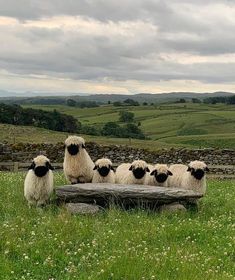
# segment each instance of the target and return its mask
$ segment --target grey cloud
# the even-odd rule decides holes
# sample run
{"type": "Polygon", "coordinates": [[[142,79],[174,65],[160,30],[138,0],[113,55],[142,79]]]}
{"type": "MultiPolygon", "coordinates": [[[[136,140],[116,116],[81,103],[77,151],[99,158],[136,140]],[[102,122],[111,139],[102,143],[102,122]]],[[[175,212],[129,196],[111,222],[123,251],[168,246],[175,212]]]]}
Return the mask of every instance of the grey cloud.
{"type": "MultiPolygon", "coordinates": [[[[0,15],[18,18],[23,20],[58,15],[82,15],[101,20],[110,20],[114,21],[121,20],[146,19],[151,18],[155,18],[158,16],[163,16],[167,14],[171,17],[171,8],[172,4],[178,5],[178,10],[180,10],[180,4],[191,4],[196,6],[205,4],[205,1],[201,0],[193,1],[195,0],[168,0],[164,1],[158,0],[121,0],[117,1],[95,0],[72,0],[68,1],[60,0],[21,0],[17,1],[13,0],[0,0],[0,15]]],[[[206,3],[223,3],[227,4],[232,3],[232,1],[210,0],[206,3]]]]}
{"type": "MultiPolygon", "coordinates": [[[[235,48],[234,23],[228,21],[220,22],[215,18],[211,21],[204,18],[183,12],[180,8],[181,3],[199,7],[205,3],[201,0],[197,1],[157,1],[151,0],[143,1],[139,0],[101,1],[72,1],[53,0],[49,1],[29,0],[16,1],[12,0],[4,1],[0,0],[0,15],[14,17],[23,21],[29,19],[37,19],[60,15],[79,15],[101,21],[107,24],[111,21],[127,21],[131,22],[142,21],[151,23],[158,32],[146,29],[138,31],[128,38],[120,34],[94,34],[82,33],[77,30],[64,30],[57,28],[28,27],[21,24],[14,26],[0,26],[0,33],[8,47],[0,46],[0,68],[13,73],[28,75],[33,74],[42,74],[56,77],[69,78],[77,80],[92,80],[101,81],[107,78],[114,80],[129,80],[154,81],[175,79],[194,80],[211,83],[234,82],[235,63],[204,63],[184,64],[171,62],[163,60],[160,55],[161,52],[184,52],[189,54],[212,55],[234,53],[235,48]]],[[[224,4],[229,5],[229,1],[217,1],[224,4]]],[[[216,1],[208,1],[213,5],[216,1]]]]}

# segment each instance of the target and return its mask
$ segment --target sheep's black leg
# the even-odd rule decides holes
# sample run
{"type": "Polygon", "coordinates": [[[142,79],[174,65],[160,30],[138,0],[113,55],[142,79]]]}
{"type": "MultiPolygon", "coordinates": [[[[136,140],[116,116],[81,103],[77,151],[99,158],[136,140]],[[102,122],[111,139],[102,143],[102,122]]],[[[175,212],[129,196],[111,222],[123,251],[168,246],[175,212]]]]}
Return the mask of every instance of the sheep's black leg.
{"type": "Polygon", "coordinates": [[[78,183],[82,184],[86,182],[82,181],[81,182],[78,178],[77,183],[78,183]]]}

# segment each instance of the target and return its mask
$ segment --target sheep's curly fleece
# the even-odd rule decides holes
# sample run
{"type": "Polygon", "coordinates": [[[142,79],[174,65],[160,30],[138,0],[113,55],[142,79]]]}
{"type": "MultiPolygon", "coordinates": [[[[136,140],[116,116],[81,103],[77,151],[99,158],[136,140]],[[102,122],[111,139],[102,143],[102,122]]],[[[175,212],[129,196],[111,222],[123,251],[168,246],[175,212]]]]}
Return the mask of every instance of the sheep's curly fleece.
{"type": "MultiPolygon", "coordinates": [[[[115,173],[111,168],[107,176],[104,177],[99,174],[98,170],[94,170],[93,178],[92,179],[92,183],[115,183],[115,173]]],[[[109,159],[105,158],[101,158],[103,159],[99,159],[95,162],[95,166],[98,166],[99,168],[104,167],[110,168],[108,167],[112,166],[112,162],[109,159]]]]}
{"type": "MultiPolygon", "coordinates": [[[[187,171],[188,167],[189,166],[187,166],[183,164],[173,164],[175,165],[171,165],[169,169],[173,174],[168,180],[168,183],[169,187],[174,188],[179,188],[192,190],[200,193],[205,194],[206,190],[206,176],[205,176],[200,180],[198,180],[192,176],[190,172],[187,171]]],[[[207,165],[203,162],[199,161],[194,161],[190,162],[189,167],[197,169],[200,168],[200,169],[204,169],[207,165]]]]}
{"type": "MultiPolygon", "coordinates": [[[[37,177],[34,172],[33,170],[29,170],[26,176],[24,184],[24,195],[29,204],[30,205],[34,205],[39,206],[45,204],[53,191],[53,174],[52,169],[48,171],[45,176],[41,177],[37,177]]],[[[45,165],[46,161],[50,162],[48,158],[42,155],[41,155],[33,159],[35,163],[35,164],[39,166],[45,165]]]]}
{"type": "Polygon", "coordinates": [[[93,176],[93,172],[94,164],[90,157],[85,148],[82,148],[82,145],[85,145],[85,141],[82,137],[74,136],[70,136],[66,139],[65,143],[66,147],[72,144],[80,145],[79,146],[79,150],[78,154],[73,156],[68,153],[67,148],[65,148],[65,154],[63,166],[64,173],[68,181],[72,183],[82,182],[86,183],[91,182],[93,176]]]}
{"type": "Polygon", "coordinates": [[[165,182],[161,183],[157,182],[157,181],[154,175],[153,176],[149,174],[154,170],[157,170],[158,173],[163,173],[167,174],[169,168],[168,167],[166,164],[157,164],[153,166],[152,165],[148,165],[150,170],[150,173],[146,175],[145,183],[146,185],[159,186],[164,187],[168,187],[168,183],[169,177],[167,178],[165,182]]]}
{"type": "Polygon", "coordinates": [[[132,166],[136,169],[137,168],[142,168],[144,169],[148,167],[148,165],[145,161],[141,160],[135,160],[132,164],[128,163],[124,163],[120,165],[119,165],[116,171],[116,183],[123,184],[144,184],[146,176],[146,174],[140,179],[136,179],[131,170],[128,169],[132,166]]]}

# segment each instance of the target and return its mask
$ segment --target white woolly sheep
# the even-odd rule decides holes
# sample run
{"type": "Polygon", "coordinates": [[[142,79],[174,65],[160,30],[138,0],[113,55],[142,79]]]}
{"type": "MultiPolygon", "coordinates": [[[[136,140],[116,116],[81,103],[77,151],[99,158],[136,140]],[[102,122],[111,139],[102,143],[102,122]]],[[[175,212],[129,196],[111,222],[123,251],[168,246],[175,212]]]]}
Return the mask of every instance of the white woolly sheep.
{"type": "Polygon", "coordinates": [[[92,183],[115,183],[115,174],[114,169],[110,160],[106,158],[101,158],[103,159],[98,159],[95,163],[94,172],[92,180],[92,183]]]}
{"type": "Polygon", "coordinates": [[[179,188],[188,189],[205,194],[206,190],[206,178],[205,174],[209,170],[207,166],[204,162],[200,161],[191,161],[188,166],[181,164],[177,164],[171,165],[169,169],[173,174],[168,180],[168,186],[174,188],[179,188]]]}
{"type": "Polygon", "coordinates": [[[34,158],[32,163],[26,176],[24,184],[24,195],[29,204],[29,205],[33,205],[40,206],[46,203],[50,196],[53,191],[53,174],[52,170],[54,169],[51,165],[49,160],[46,156],[40,155],[35,158],[34,158]]]}
{"type": "Polygon", "coordinates": [[[125,184],[144,184],[146,176],[146,172],[148,172],[150,171],[148,165],[145,161],[141,160],[134,160],[132,164],[126,163],[119,165],[116,171],[116,183],[125,184]]]}
{"type": "Polygon", "coordinates": [[[69,136],[65,141],[65,154],[64,161],[63,165],[64,173],[67,179],[71,184],[92,182],[91,181],[93,176],[93,172],[94,164],[90,157],[85,148],[85,141],[82,137],[74,136],[69,136]]]}
{"type": "Polygon", "coordinates": [[[157,164],[153,166],[149,166],[150,172],[151,173],[147,175],[145,180],[145,184],[148,185],[157,186],[168,187],[168,176],[172,176],[172,172],[171,172],[166,164],[157,164]]]}

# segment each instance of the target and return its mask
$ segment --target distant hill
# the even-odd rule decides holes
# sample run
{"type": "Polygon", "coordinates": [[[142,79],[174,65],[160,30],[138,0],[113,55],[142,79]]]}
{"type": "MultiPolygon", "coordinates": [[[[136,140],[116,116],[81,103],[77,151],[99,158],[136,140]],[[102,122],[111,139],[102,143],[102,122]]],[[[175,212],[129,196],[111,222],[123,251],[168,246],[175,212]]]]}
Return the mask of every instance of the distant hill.
{"type": "Polygon", "coordinates": [[[204,93],[184,92],[173,92],[169,93],[156,94],[146,93],[141,93],[133,95],[111,94],[100,94],[92,95],[84,97],[83,98],[99,102],[105,102],[109,101],[113,102],[118,101],[123,101],[128,98],[130,98],[136,101],[141,102],[161,102],[159,103],[170,101],[175,101],[181,98],[183,98],[187,100],[191,100],[193,98],[204,99],[209,97],[226,96],[230,96],[235,94],[235,93],[225,92],[204,93]]]}
{"type": "Polygon", "coordinates": [[[218,92],[209,93],[183,92],[175,92],[156,94],[147,93],[131,94],[128,95],[124,94],[94,94],[78,93],[80,94],[75,93],[71,94],[61,93],[60,94],[54,93],[55,94],[48,93],[46,94],[29,92],[20,94],[11,92],[3,91],[0,90],[0,102],[8,103],[27,104],[63,104],[68,99],[73,99],[77,101],[95,101],[99,103],[103,103],[119,101],[123,101],[129,98],[139,102],[158,103],[173,102],[183,98],[187,101],[193,98],[203,99],[211,97],[227,96],[231,96],[235,94],[235,93],[218,91],[218,92]]]}

